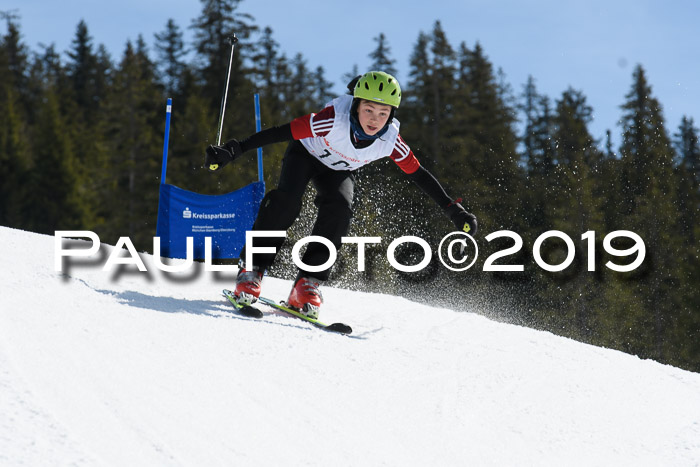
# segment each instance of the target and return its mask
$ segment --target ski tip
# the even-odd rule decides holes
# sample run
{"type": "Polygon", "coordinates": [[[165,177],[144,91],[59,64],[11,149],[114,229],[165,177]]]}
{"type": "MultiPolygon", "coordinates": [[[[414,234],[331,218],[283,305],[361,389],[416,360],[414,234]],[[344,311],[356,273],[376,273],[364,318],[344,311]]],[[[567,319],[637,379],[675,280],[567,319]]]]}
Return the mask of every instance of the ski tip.
{"type": "Polygon", "coordinates": [[[232,304],[239,313],[245,316],[255,318],[262,318],[264,315],[262,311],[255,307],[237,302],[236,298],[230,290],[224,289],[222,292],[223,296],[232,304]]]}
{"type": "Polygon", "coordinates": [[[348,335],[352,333],[352,328],[349,326],[343,323],[334,323],[327,326],[325,329],[329,331],[348,335]]]}
{"type": "Polygon", "coordinates": [[[249,305],[246,305],[239,308],[240,313],[246,316],[252,317],[255,318],[262,318],[263,316],[263,312],[258,309],[254,307],[249,305]]]}

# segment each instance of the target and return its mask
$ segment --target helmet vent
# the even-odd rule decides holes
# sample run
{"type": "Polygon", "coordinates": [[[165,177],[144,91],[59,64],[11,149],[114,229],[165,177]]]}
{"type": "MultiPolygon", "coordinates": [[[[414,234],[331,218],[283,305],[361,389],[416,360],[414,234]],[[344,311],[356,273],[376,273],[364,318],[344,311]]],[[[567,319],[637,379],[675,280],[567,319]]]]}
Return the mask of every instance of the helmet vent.
{"type": "Polygon", "coordinates": [[[370,89],[368,83],[366,82],[364,83],[365,89],[369,90],[370,89]]]}
{"type": "Polygon", "coordinates": [[[379,86],[379,91],[381,92],[383,89],[383,83],[380,83],[379,86]]]}

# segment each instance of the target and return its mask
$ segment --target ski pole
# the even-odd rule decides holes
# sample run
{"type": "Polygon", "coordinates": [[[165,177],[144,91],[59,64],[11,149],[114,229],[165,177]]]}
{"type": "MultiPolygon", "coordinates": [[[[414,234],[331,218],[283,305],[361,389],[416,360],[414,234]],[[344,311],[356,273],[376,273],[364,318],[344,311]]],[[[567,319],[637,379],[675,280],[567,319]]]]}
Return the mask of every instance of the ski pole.
{"type": "Polygon", "coordinates": [[[224,115],[227,98],[231,70],[235,44],[239,41],[234,32],[228,39],[228,40],[231,45],[231,50],[229,63],[223,98],[222,101],[220,113],[218,133],[217,134],[217,141],[216,145],[219,146],[221,141],[221,136],[223,128],[224,119],[224,115]]]}

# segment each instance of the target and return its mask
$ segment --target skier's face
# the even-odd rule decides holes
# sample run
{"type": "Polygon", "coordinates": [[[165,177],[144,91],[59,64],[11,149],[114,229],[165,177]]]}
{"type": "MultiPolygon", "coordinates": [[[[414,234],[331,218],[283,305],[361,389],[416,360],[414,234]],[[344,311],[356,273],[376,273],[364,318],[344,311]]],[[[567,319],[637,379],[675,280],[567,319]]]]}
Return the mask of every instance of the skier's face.
{"type": "Polygon", "coordinates": [[[391,113],[391,107],[387,105],[365,100],[362,99],[358,107],[358,119],[364,131],[367,135],[374,135],[385,126],[391,113]]]}

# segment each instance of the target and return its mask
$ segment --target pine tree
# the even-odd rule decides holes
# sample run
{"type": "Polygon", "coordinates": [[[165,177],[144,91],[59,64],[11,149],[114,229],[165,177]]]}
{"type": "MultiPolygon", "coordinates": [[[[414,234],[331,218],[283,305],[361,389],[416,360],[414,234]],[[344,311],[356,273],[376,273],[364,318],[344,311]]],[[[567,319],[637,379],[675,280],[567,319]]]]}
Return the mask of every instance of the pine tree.
{"type": "Polygon", "coordinates": [[[397,71],[394,65],[395,65],[395,60],[391,56],[391,51],[386,37],[383,32],[373,39],[377,43],[377,47],[369,54],[371,60],[370,70],[383,71],[396,77],[397,71]]]}
{"type": "Polygon", "coordinates": [[[78,178],[81,184],[77,189],[80,194],[85,196],[89,220],[87,225],[93,227],[93,219],[100,216],[97,212],[100,208],[99,195],[96,191],[101,189],[100,181],[104,174],[107,148],[101,144],[105,118],[104,105],[112,67],[110,57],[104,46],[100,45],[95,53],[92,37],[86,23],[82,19],[77,25],[75,35],[72,41],[65,67],[66,86],[57,89],[57,96],[64,112],[71,120],[71,147],[75,154],[77,162],[75,169],[80,172],[78,178]]]}
{"type": "MultiPolygon", "coordinates": [[[[448,124],[453,115],[452,104],[455,100],[455,54],[439,21],[435,21],[431,35],[420,32],[410,60],[409,81],[402,84],[402,104],[396,115],[402,124],[401,131],[410,147],[417,156],[421,164],[436,175],[451,193],[452,188],[449,178],[445,175],[451,173],[453,153],[449,136],[448,124]]],[[[391,170],[384,183],[387,187],[387,193],[401,193],[404,202],[395,207],[397,219],[393,219],[388,225],[394,237],[400,236],[400,227],[404,219],[415,219],[411,226],[415,232],[430,242],[441,237],[448,224],[442,212],[426,200],[423,193],[396,171],[391,170]]],[[[383,212],[392,212],[388,209],[383,212]]]]}
{"type": "MultiPolygon", "coordinates": [[[[604,228],[600,188],[597,175],[602,155],[588,129],[594,111],[586,102],[584,93],[568,88],[557,101],[553,122],[554,158],[557,162],[556,169],[549,180],[549,186],[555,186],[556,194],[550,193],[548,204],[550,208],[552,223],[549,227],[565,232],[577,245],[582,234],[592,231],[599,235],[604,228]]],[[[568,335],[588,342],[596,332],[596,312],[605,306],[600,299],[600,275],[589,271],[584,260],[587,254],[585,246],[577,249],[576,262],[555,278],[552,274],[542,274],[543,280],[549,287],[547,299],[553,302],[558,299],[561,304],[558,312],[553,314],[558,328],[564,329],[568,335]]],[[[565,259],[566,251],[552,245],[556,242],[550,242],[550,250],[555,264],[565,259]]]]}
{"type": "Polygon", "coordinates": [[[128,41],[122,59],[115,71],[114,84],[109,101],[111,120],[110,134],[113,158],[111,162],[112,178],[112,199],[105,202],[105,210],[112,214],[105,224],[105,234],[115,242],[118,236],[128,235],[136,245],[143,249],[151,249],[150,240],[154,234],[160,169],[160,152],[162,119],[157,111],[162,108],[162,94],[156,84],[154,63],[150,61],[143,39],[139,36],[135,49],[128,41]]]}
{"type": "Polygon", "coordinates": [[[648,194],[654,183],[655,178],[650,176],[654,167],[659,166],[666,171],[670,169],[672,161],[672,155],[669,138],[665,129],[662,113],[661,105],[657,99],[653,97],[651,87],[648,83],[644,69],[639,64],[633,74],[633,87],[626,96],[627,101],[621,106],[624,112],[622,120],[623,130],[623,141],[620,150],[628,175],[625,192],[629,195],[627,208],[634,209],[634,197],[648,194]]]}
{"type": "Polygon", "coordinates": [[[442,121],[448,121],[452,116],[451,105],[454,94],[455,54],[439,21],[435,21],[432,33],[431,60],[430,67],[431,72],[430,89],[430,102],[428,103],[430,111],[431,144],[433,156],[440,162],[443,158],[443,137],[442,121]]]}
{"type": "Polygon", "coordinates": [[[191,27],[194,31],[194,48],[198,57],[196,63],[198,71],[198,77],[202,85],[204,96],[210,100],[212,107],[220,103],[226,80],[231,53],[231,46],[228,40],[234,33],[239,41],[236,46],[237,53],[232,54],[230,85],[234,91],[234,97],[240,94],[245,83],[244,62],[245,57],[254,55],[255,49],[250,41],[251,34],[257,30],[257,26],[250,24],[253,19],[251,15],[237,11],[242,0],[201,0],[202,6],[202,11],[199,17],[193,20],[191,27]]]}
{"type": "Polygon", "coordinates": [[[77,26],[75,36],[71,45],[71,50],[67,52],[69,59],[67,67],[75,102],[77,106],[77,116],[81,121],[89,124],[97,114],[103,97],[100,93],[100,71],[104,72],[98,65],[98,58],[93,49],[92,37],[89,33],[87,24],[82,19],[77,26]]]}
{"type": "Polygon", "coordinates": [[[256,92],[260,93],[261,101],[261,113],[265,115],[267,121],[277,121],[277,117],[281,112],[283,104],[279,97],[280,92],[275,73],[277,68],[279,57],[279,43],[274,39],[271,27],[266,27],[263,31],[260,41],[259,53],[253,57],[253,67],[251,71],[256,92]]]}
{"type": "Polygon", "coordinates": [[[464,181],[454,187],[466,190],[476,199],[472,202],[475,210],[480,212],[483,225],[502,226],[514,219],[517,206],[518,183],[517,178],[516,138],[513,127],[515,111],[504,101],[501,87],[493,70],[493,66],[485,55],[481,46],[478,42],[472,51],[462,44],[459,55],[458,91],[461,97],[452,105],[451,130],[447,131],[448,135],[459,135],[466,145],[456,152],[453,148],[449,169],[452,181],[455,176],[464,181]]]}
{"type": "Polygon", "coordinates": [[[645,70],[639,64],[634,71],[632,87],[622,107],[623,142],[620,148],[622,175],[622,199],[617,210],[618,224],[607,229],[622,228],[636,232],[645,241],[648,251],[644,267],[635,274],[626,276],[626,284],[618,279],[617,288],[630,287],[635,288],[637,301],[629,305],[628,318],[634,321],[636,334],[630,344],[638,353],[662,360],[672,358],[674,342],[666,335],[677,320],[678,296],[675,291],[679,284],[677,256],[681,240],[670,226],[677,225],[677,210],[674,205],[676,184],[673,176],[672,165],[673,155],[670,140],[666,132],[660,103],[653,95],[651,87],[647,82],[645,70]],[[629,277],[638,279],[630,282],[629,277]]]}
{"type": "Polygon", "coordinates": [[[678,129],[678,133],[674,134],[674,142],[676,149],[678,158],[678,165],[684,169],[687,173],[688,179],[692,186],[696,191],[700,186],[700,154],[699,131],[694,122],[693,118],[683,116],[681,123],[678,129]]]}
{"type": "Polygon", "coordinates": [[[16,18],[9,14],[5,16],[7,23],[7,33],[0,38],[0,110],[0,170],[0,207],[0,225],[23,227],[23,202],[29,167],[28,139],[24,129],[27,124],[27,115],[24,109],[30,107],[22,104],[22,94],[29,90],[25,60],[26,48],[20,41],[19,27],[15,22],[16,18]]]}
{"type": "Polygon", "coordinates": [[[333,83],[326,80],[325,75],[325,70],[323,66],[318,66],[313,76],[314,90],[313,96],[314,98],[314,103],[319,109],[326,105],[330,101],[336,96],[332,92],[333,83]]]}
{"type": "Polygon", "coordinates": [[[252,152],[237,163],[236,172],[226,171],[224,175],[212,175],[202,168],[202,155],[205,144],[216,144],[219,127],[219,115],[224,114],[224,124],[220,136],[222,142],[234,137],[243,138],[254,131],[253,94],[254,87],[250,81],[248,65],[259,51],[251,38],[258,28],[252,22],[252,15],[238,11],[241,0],[201,0],[202,11],[199,17],[194,20],[191,26],[194,30],[195,37],[194,50],[198,53],[195,65],[199,92],[207,108],[203,111],[208,113],[207,134],[198,142],[199,146],[198,155],[191,164],[192,170],[188,176],[189,184],[195,192],[230,192],[247,184],[255,178],[254,156],[252,152]],[[238,40],[233,54],[229,39],[234,32],[238,40]],[[226,108],[222,108],[224,93],[228,85],[228,94],[226,108]],[[226,82],[229,66],[230,61],[230,80],[226,82]]]}
{"type": "Polygon", "coordinates": [[[536,103],[540,97],[537,93],[535,78],[529,74],[527,82],[523,87],[523,90],[520,96],[522,102],[517,106],[519,111],[523,114],[524,120],[523,126],[524,130],[523,134],[520,138],[523,147],[522,154],[522,163],[526,166],[530,165],[534,158],[534,148],[535,144],[534,140],[535,126],[537,117],[536,112],[536,103]]]}
{"type": "Polygon", "coordinates": [[[307,61],[301,53],[297,53],[292,60],[290,64],[292,73],[290,87],[290,95],[286,101],[287,109],[294,118],[317,110],[318,105],[314,102],[313,96],[316,94],[315,81],[308,68],[307,61]]]}
{"type": "Polygon", "coordinates": [[[16,110],[31,119],[33,109],[31,105],[31,98],[29,94],[28,77],[27,73],[29,61],[29,51],[26,45],[22,40],[22,36],[19,24],[19,16],[13,12],[0,12],[0,18],[4,18],[6,22],[7,31],[2,40],[7,69],[6,82],[13,87],[20,106],[16,110]]]}
{"type": "Polygon", "coordinates": [[[164,86],[165,94],[169,97],[179,97],[181,94],[181,89],[185,65],[183,58],[186,53],[184,46],[183,32],[171,17],[167,22],[164,31],[155,34],[155,46],[158,58],[157,63],[157,70],[162,82],[164,86]]]}
{"type": "Polygon", "coordinates": [[[615,156],[612,140],[612,134],[611,130],[607,129],[606,131],[605,144],[605,159],[613,159],[615,156]]]}
{"type": "Polygon", "coordinates": [[[287,102],[294,99],[294,75],[290,61],[284,52],[277,59],[274,70],[274,76],[275,88],[277,92],[275,98],[278,102],[279,116],[280,122],[288,122],[299,116],[292,113],[287,105],[287,102]]]}
{"type": "Polygon", "coordinates": [[[697,286],[700,280],[700,146],[698,142],[700,133],[692,118],[684,116],[676,134],[674,134],[674,145],[676,149],[677,163],[675,170],[678,182],[677,201],[679,222],[677,228],[678,235],[683,239],[684,245],[681,251],[674,252],[679,256],[680,264],[678,293],[681,307],[678,313],[674,337],[679,343],[680,348],[677,354],[678,363],[684,367],[700,369],[700,345],[697,338],[700,334],[700,290],[697,286]]]}
{"type": "Polygon", "coordinates": [[[74,146],[69,129],[70,118],[63,114],[57,95],[58,90],[49,84],[45,89],[42,97],[43,105],[37,110],[37,124],[32,134],[34,165],[29,178],[29,189],[24,200],[25,213],[24,225],[29,229],[36,232],[51,234],[56,230],[75,230],[89,228],[92,224],[86,197],[81,195],[81,188],[84,184],[80,162],[75,155],[74,146]]]}
{"type": "Polygon", "coordinates": [[[260,46],[259,51],[253,58],[254,67],[250,70],[253,74],[257,89],[261,91],[273,89],[274,85],[273,77],[276,64],[278,57],[279,43],[273,38],[273,30],[268,26],[263,29],[262,36],[259,41],[260,46]]]}
{"type": "Polygon", "coordinates": [[[678,129],[678,133],[674,134],[674,144],[677,156],[676,171],[679,182],[678,191],[679,223],[679,233],[685,238],[688,245],[697,248],[697,243],[699,239],[700,216],[698,212],[700,208],[700,157],[699,130],[694,125],[693,119],[684,116],[678,129]]]}
{"type": "MultiPolygon", "coordinates": [[[[37,108],[41,107],[43,101],[42,97],[47,86],[52,86],[56,91],[59,101],[59,105],[65,115],[75,115],[76,107],[72,87],[68,73],[67,67],[62,64],[60,53],[56,49],[55,44],[50,45],[42,47],[42,53],[35,54],[34,62],[30,71],[30,81],[32,101],[33,107],[37,108]]],[[[30,124],[34,125],[34,120],[30,118],[30,124]]]]}
{"type": "MultiPolygon", "coordinates": [[[[253,65],[250,70],[254,91],[260,94],[261,117],[261,129],[286,123],[295,117],[287,106],[283,96],[292,92],[292,75],[285,56],[279,54],[280,44],[273,38],[273,30],[269,27],[264,27],[259,43],[258,51],[252,60],[253,65]]],[[[263,147],[266,183],[270,186],[274,186],[284,152],[287,144],[282,143],[263,147]]],[[[314,89],[315,94],[323,93],[323,83],[317,82],[318,87],[314,89]]],[[[250,169],[256,167],[255,161],[246,161],[246,166],[250,169]]],[[[323,105],[319,103],[315,107],[323,105]]]]}
{"type": "MultiPolygon", "coordinates": [[[[409,79],[407,83],[402,83],[402,101],[400,110],[397,114],[403,125],[407,127],[411,137],[410,143],[413,150],[421,159],[421,163],[427,163],[428,167],[433,165],[431,161],[421,155],[430,153],[430,141],[429,124],[431,111],[429,107],[429,92],[431,73],[429,66],[429,55],[428,48],[430,40],[427,34],[420,31],[409,61],[409,79]]],[[[434,160],[434,155],[429,157],[434,160]]]]}
{"type": "Polygon", "coordinates": [[[345,92],[346,88],[347,84],[348,84],[356,77],[361,75],[359,68],[357,64],[354,64],[351,70],[341,76],[341,81],[345,86],[343,89],[345,92]]]}

